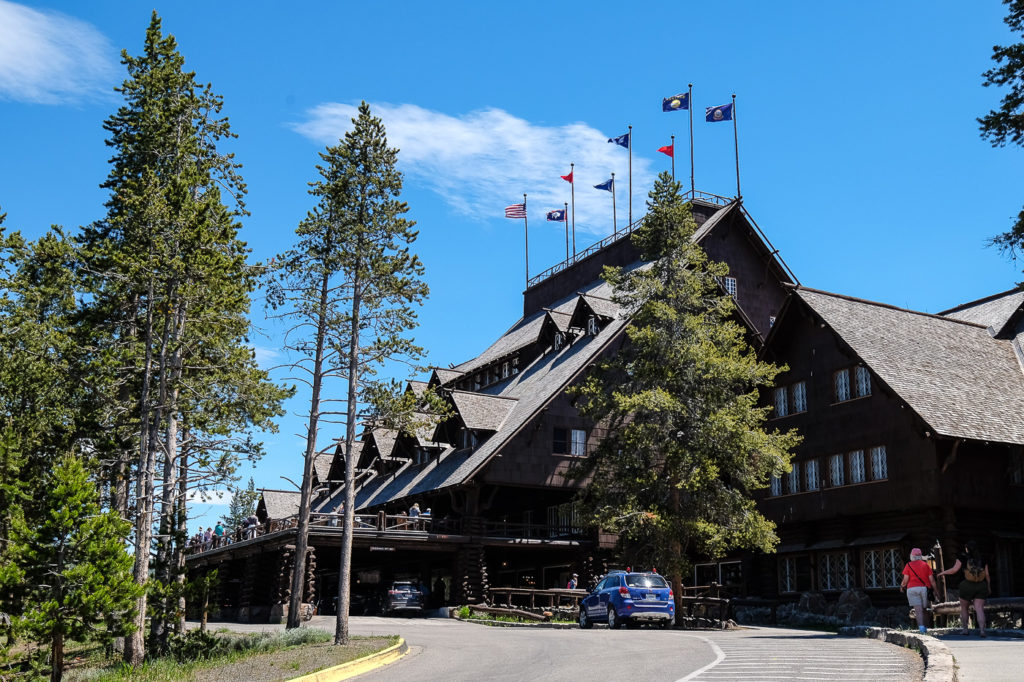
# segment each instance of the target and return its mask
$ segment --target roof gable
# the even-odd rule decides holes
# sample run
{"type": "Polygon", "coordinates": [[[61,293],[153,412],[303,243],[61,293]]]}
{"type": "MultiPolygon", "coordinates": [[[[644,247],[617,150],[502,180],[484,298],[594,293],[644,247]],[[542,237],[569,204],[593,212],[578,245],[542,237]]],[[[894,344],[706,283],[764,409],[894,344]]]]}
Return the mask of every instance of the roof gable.
{"type": "Polygon", "coordinates": [[[498,431],[508,415],[517,403],[516,399],[479,393],[452,391],[450,396],[460,418],[467,428],[474,430],[489,431],[498,431]]]}

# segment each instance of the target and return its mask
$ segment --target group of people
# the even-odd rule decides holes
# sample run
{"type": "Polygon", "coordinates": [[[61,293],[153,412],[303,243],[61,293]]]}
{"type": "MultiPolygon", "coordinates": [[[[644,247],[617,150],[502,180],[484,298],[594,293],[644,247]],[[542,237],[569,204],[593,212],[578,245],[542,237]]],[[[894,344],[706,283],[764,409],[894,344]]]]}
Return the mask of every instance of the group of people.
{"type": "Polygon", "coordinates": [[[984,610],[985,601],[991,593],[991,578],[986,560],[979,551],[976,543],[972,541],[966,543],[962,552],[951,567],[936,574],[926,560],[920,548],[912,548],[909,561],[905,566],[900,590],[906,593],[908,602],[914,609],[920,633],[927,633],[926,616],[929,601],[929,591],[938,592],[935,578],[959,573],[963,574],[957,588],[958,592],[961,618],[961,635],[969,635],[969,608],[973,604],[980,637],[986,637],[986,620],[984,610]]]}
{"type": "Polygon", "coordinates": [[[206,551],[231,544],[235,541],[240,541],[244,539],[251,539],[256,537],[260,523],[255,514],[251,514],[243,521],[234,534],[229,533],[223,523],[218,521],[214,527],[207,527],[204,531],[201,527],[198,532],[190,538],[188,545],[189,549],[194,552],[206,551]]]}
{"type": "Polygon", "coordinates": [[[410,519],[410,527],[415,530],[424,529],[429,527],[429,523],[432,517],[431,508],[421,511],[419,503],[413,503],[407,514],[410,519]]]}

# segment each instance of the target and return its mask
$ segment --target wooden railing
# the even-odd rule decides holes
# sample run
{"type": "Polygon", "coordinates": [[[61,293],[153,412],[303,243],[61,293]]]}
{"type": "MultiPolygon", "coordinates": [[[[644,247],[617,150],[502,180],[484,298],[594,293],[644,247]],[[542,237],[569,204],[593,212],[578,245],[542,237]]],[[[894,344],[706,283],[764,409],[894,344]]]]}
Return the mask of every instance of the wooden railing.
{"type": "Polygon", "coordinates": [[[580,600],[589,594],[586,590],[578,589],[539,589],[504,587],[491,587],[489,591],[491,604],[496,605],[532,607],[548,607],[565,606],[577,609],[580,600]]]}

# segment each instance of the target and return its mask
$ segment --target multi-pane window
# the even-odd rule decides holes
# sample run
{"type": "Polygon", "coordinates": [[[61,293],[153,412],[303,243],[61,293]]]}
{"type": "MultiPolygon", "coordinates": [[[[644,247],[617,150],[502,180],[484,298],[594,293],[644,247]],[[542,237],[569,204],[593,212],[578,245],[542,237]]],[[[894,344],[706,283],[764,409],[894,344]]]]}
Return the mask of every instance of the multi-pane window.
{"type": "Polygon", "coordinates": [[[870,373],[866,367],[860,366],[855,368],[856,388],[856,397],[862,397],[871,395],[870,373]]]}
{"type": "Polygon", "coordinates": [[[795,557],[784,557],[779,560],[779,591],[783,593],[797,591],[797,569],[795,557]]]}
{"type": "Polygon", "coordinates": [[[510,375],[510,362],[504,362],[501,366],[501,375],[502,379],[508,378],[510,375]]]}
{"type": "Polygon", "coordinates": [[[852,563],[848,552],[838,552],[819,555],[819,588],[823,591],[850,589],[854,584],[854,572],[852,563]]]}
{"type": "Polygon", "coordinates": [[[851,396],[850,389],[849,369],[844,369],[834,373],[834,379],[835,401],[840,402],[850,400],[851,396]]]}
{"type": "Polygon", "coordinates": [[[887,467],[887,456],[885,446],[878,446],[870,448],[870,453],[872,480],[882,480],[888,478],[887,467]]]}
{"type": "Polygon", "coordinates": [[[791,470],[787,476],[788,493],[796,493],[800,492],[800,474],[799,472],[800,466],[798,462],[793,462],[791,470]]]}
{"type": "Polygon", "coordinates": [[[850,483],[862,483],[866,480],[864,454],[863,450],[854,450],[849,455],[850,483]]]}
{"type": "Polygon", "coordinates": [[[726,276],[724,279],[724,287],[728,294],[734,298],[738,297],[737,296],[737,281],[735,277],[726,276]]]}
{"type": "Polygon", "coordinates": [[[829,457],[829,484],[834,487],[845,485],[844,454],[836,454],[829,457]]]}
{"type": "Polygon", "coordinates": [[[806,382],[801,381],[793,384],[793,411],[797,413],[807,411],[806,382]]]}
{"type": "Polygon", "coordinates": [[[819,480],[818,459],[810,459],[805,462],[806,484],[806,490],[811,491],[819,490],[819,480]]]}
{"type": "Polygon", "coordinates": [[[885,548],[887,549],[867,550],[863,554],[864,587],[869,588],[884,588],[899,587],[902,578],[901,571],[903,565],[898,548],[885,548]]]}
{"type": "Polygon", "coordinates": [[[775,416],[780,417],[788,416],[788,392],[786,387],[777,387],[774,391],[775,416]]]}
{"type": "Polygon", "coordinates": [[[781,477],[773,475],[770,480],[770,496],[780,496],[782,493],[782,482],[781,477]]]}
{"type": "Polygon", "coordinates": [[[570,454],[577,456],[582,456],[586,454],[586,431],[581,429],[572,429],[571,433],[570,454]]]}

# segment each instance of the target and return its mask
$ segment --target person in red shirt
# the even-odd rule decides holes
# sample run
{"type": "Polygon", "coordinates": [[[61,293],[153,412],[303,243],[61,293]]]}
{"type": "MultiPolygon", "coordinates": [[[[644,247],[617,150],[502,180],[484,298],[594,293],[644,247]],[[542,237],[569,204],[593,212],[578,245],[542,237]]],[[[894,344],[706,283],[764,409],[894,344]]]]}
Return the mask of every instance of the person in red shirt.
{"type": "Polygon", "coordinates": [[[923,634],[927,633],[926,620],[926,615],[928,604],[928,589],[937,590],[934,574],[930,566],[924,559],[921,548],[912,548],[910,555],[910,561],[904,566],[901,588],[907,595],[908,602],[914,609],[919,631],[923,634]]]}

